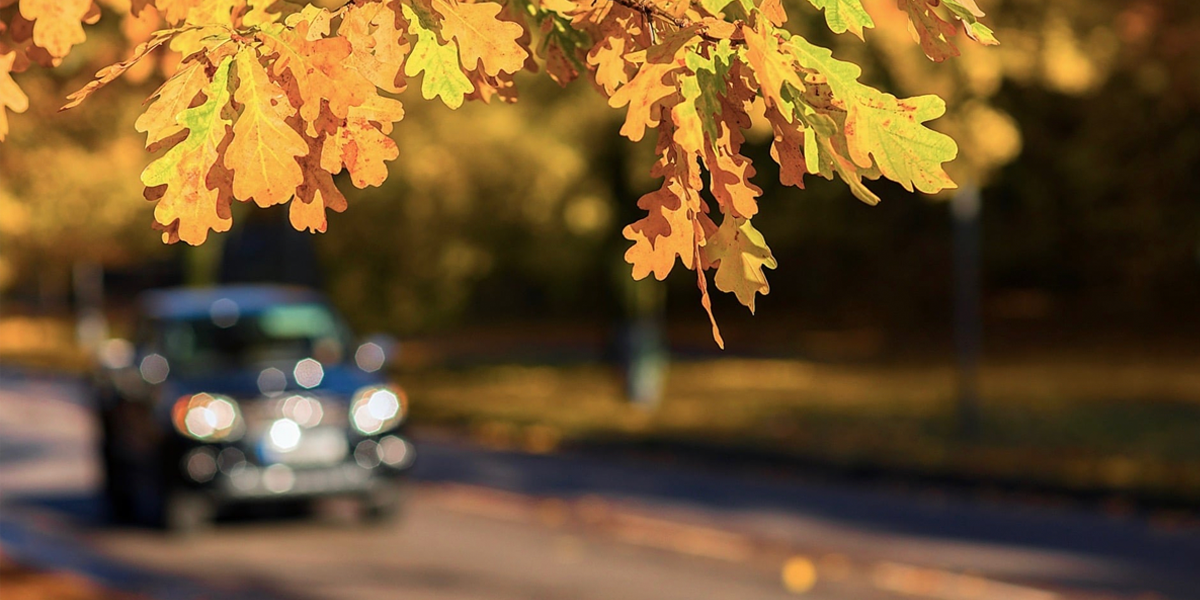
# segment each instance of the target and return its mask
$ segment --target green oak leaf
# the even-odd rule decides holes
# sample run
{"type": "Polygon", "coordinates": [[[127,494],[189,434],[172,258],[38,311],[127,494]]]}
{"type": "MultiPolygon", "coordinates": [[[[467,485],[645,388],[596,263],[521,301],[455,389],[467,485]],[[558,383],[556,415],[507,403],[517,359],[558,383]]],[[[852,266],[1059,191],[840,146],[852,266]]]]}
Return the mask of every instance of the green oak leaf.
{"type": "Polygon", "coordinates": [[[882,175],[900,184],[909,191],[916,189],[929,194],[956,187],[942,168],[942,164],[957,157],[957,145],[950,137],[923,126],[924,122],[940,117],[945,111],[945,103],[937,96],[923,96],[901,100],[857,81],[862,70],[856,65],[834,59],[830,50],[813,45],[800,36],[793,36],[785,45],[803,68],[813,70],[826,79],[833,96],[844,105],[846,112],[844,130],[849,156],[858,167],[865,169],[877,166],[882,175]]]}
{"type": "Polygon", "coordinates": [[[424,75],[421,88],[423,98],[429,100],[439,96],[450,109],[456,109],[462,105],[465,95],[474,91],[474,86],[461,70],[457,45],[440,43],[436,32],[428,28],[408,4],[403,4],[403,11],[410,24],[410,30],[416,33],[417,40],[405,64],[405,74],[410,77],[414,77],[424,71],[424,75]]]}
{"type": "Polygon", "coordinates": [[[850,31],[861,39],[864,37],[863,28],[874,28],[874,22],[862,5],[861,0],[808,0],[813,6],[824,11],[827,23],[831,31],[839,34],[850,31]]]}

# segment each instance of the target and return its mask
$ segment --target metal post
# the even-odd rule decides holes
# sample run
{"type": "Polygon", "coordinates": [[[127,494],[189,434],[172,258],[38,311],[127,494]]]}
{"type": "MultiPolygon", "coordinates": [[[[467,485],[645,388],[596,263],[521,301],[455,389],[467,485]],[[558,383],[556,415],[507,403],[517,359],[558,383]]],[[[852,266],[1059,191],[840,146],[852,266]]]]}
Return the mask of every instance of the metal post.
{"type": "Polygon", "coordinates": [[[75,298],[76,316],[76,334],[78,345],[89,351],[95,351],[108,335],[108,325],[103,308],[104,296],[103,268],[100,264],[89,261],[76,261],[72,269],[72,286],[75,298]]]}
{"type": "Polygon", "coordinates": [[[979,364],[981,352],[982,327],[980,313],[980,258],[980,216],[982,204],[979,188],[973,184],[964,184],[952,200],[950,208],[952,218],[954,271],[954,336],[957,364],[958,413],[960,430],[965,437],[972,438],[978,434],[980,424],[979,391],[979,364]]]}

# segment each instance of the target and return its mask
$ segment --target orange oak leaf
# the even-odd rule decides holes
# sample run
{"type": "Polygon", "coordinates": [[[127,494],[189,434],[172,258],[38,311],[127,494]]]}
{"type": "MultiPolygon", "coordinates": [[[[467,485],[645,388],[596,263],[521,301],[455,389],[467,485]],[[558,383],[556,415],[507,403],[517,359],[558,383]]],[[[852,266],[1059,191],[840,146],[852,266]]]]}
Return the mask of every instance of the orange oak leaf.
{"type": "MultiPolygon", "coordinates": [[[[697,283],[701,296],[701,303],[709,318],[711,324],[713,337],[719,348],[724,349],[724,342],[715,319],[712,308],[711,300],[707,286],[707,277],[704,269],[697,267],[697,283]]],[[[698,246],[695,250],[695,260],[698,265],[701,261],[701,250],[698,246]]]]}
{"type": "Polygon", "coordinates": [[[331,135],[325,138],[320,159],[321,168],[336,175],[344,166],[350,175],[352,183],[359,188],[382,185],[388,174],[385,161],[395,160],[399,154],[397,144],[385,134],[391,130],[393,122],[401,120],[405,114],[402,105],[396,100],[375,96],[367,103],[360,107],[353,107],[344,123],[331,135]]]}
{"type": "Polygon", "coordinates": [[[587,64],[595,67],[594,77],[597,84],[610,96],[621,86],[628,82],[635,66],[627,57],[631,49],[636,47],[635,39],[640,35],[640,23],[631,13],[624,15],[615,15],[601,23],[598,33],[599,39],[587,54],[587,64]]]}
{"type": "Polygon", "coordinates": [[[643,64],[633,79],[616,91],[609,100],[609,105],[615,109],[628,105],[626,120],[619,132],[634,142],[642,140],[646,127],[657,127],[661,119],[661,102],[678,93],[674,83],[667,83],[665,79],[683,67],[677,63],[660,63],[648,62],[643,64]]]}
{"type": "Polygon", "coordinates": [[[647,216],[624,228],[622,236],[635,243],[625,253],[625,260],[633,266],[633,279],[640,280],[653,273],[657,280],[664,280],[673,268],[677,255],[686,267],[692,269],[696,236],[694,218],[700,202],[699,194],[669,179],[660,189],[642,196],[637,205],[648,212],[647,216]]]}
{"type": "Polygon", "coordinates": [[[781,126],[777,121],[783,120],[776,111],[768,111],[768,118],[772,121],[774,135],[770,153],[772,157],[780,166],[779,177],[781,185],[804,188],[803,177],[808,171],[806,165],[805,156],[802,149],[805,142],[805,131],[785,123],[781,126]]]}
{"type": "Polygon", "coordinates": [[[524,35],[524,30],[519,24],[497,18],[502,6],[491,1],[472,4],[450,0],[432,0],[433,8],[444,17],[441,23],[441,35],[448,41],[452,38],[457,42],[463,67],[467,70],[474,70],[478,63],[484,73],[494,77],[502,72],[511,74],[522,70],[529,53],[516,41],[524,35]]]}
{"type": "Polygon", "coordinates": [[[352,45],[352,53],[347,63],[378,87],[392,93],[402,92],[405,86],[403,71],[404,61],[411,47],[405,36],[407,25],[402,16],[397,1],[390,1],[348,6],[338,31],[340,36],[345,37],[352,45]]]}
{"type": "Polygon", "coordinates": [[[340,213],[346,209],[347,203],[345,198],[335,185],[329,172],[321,168],[319,156],[320,152],[317,140],[306,138],[310,151],[300,162],[304,176],[304,181],[298,189],[296,195],[289,204],[289,221],[298,232],[307,230],[313,233],[321,233],[327,230],[326,208],[340,213]]]}
{"type": "Polygon", "coordinates": [[[319,114],[322,100],[327,100],[330,111],[339,118],[346,118],[351,107],[363,104],[371,94],[375,94],[375,86],[363,76],[347,66],[346,61],[353,51],[350,42],[343,37],[308,39],[310,25],[309,21],[300,21],[292,28],[267,26],[259,37],[267,48],[277,56],[271,66],[271,73],[278,78],[290,77],[296,84],[289,91],[289,99],[305,121],[314,122],[319,114]]]}
{"type": "Polygon", "coordinates": [[[26,19],[33,22],[32,39],[35,44],[45,50],[53,57],[59,59],[66,56],[72,47],[85,41],[86,37],[82,24],[93,8],[93,0],[22,0],[19,5],[21,15],[26,19]]]}
{"type": "Polygon", "coordinates": [[[756,199],[763,191],[749,180],[756,173],[751,160],[737,152],[730,140],[733,134],[727,124],[721,123],[721,136],[715,147],[705,147],[704,162],[710,173],[710,190],[718,202],[724,214],[737,216],[748,219],[758,212],[756,199]]]}
{"type": "Polygon", "coordinates": [[[286,202],[303,181],[303,174],[295,158],[308,154],[309,149],[303,137],[292,128],[286,120],[297,112],[289,103],[283,90],[270,79],[266,70],[260,63],[257,51],[250,47],[243,47],[236,56],[235,62],[239,83],[233,98],[244,107],[233,128],[233,136],[224,155],[224,165],[233,172],[233,193],[240,200],[247,201],[252,199],[260,208],[286,202]]]}
{"type": "Polygon", "coordinates": [[[928,0],[897,0],[897,6],[908,14],[913,29],[925,54],[931,59],[938,62],[961,55],[960,51],[951,39],[957,33],[957,29],[953,22],[947,21],[937,14],[928,0]]]}

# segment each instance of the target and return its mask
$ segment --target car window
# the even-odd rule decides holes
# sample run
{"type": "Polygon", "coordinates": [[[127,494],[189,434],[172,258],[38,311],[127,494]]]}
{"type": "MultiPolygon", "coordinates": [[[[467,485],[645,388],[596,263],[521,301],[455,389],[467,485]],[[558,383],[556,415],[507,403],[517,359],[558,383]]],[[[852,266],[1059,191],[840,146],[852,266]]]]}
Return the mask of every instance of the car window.
{"type": "Polygon", "coordinates": [[[209,316],[160,322],[159,345],[174,369],[194,373],[312,357],[326,363],[335,363],[343,360],[349,347],[350,337],[335,314],[325,304],[281,304],[231,319],[226,316],[209,316]]]}

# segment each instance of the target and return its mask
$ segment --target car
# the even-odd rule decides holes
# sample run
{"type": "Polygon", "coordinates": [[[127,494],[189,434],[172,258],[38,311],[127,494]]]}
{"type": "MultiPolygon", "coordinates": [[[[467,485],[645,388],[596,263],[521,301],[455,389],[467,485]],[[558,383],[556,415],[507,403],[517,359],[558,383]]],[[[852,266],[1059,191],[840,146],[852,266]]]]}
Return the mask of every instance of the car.
{"type": "Polygon", "coordinates": [[[409,402],[403,389],[388,379],[386,365],[395,345],[383,336],[356,343],[343,319],[322,294],[308,289],[269,285],[154,290],[143,294],[136,307],[134,340],[110,339],[99,350],[93,385],[106,497],[114,518],[154,523],[185,534],[207,526],[222,508],[245,503],[268,503],[343,494],[359,499],[365,519],[388,519],[400,513],[405,493],[405,474],[412,467],[416,451],[404,431],[409,402]]]}

